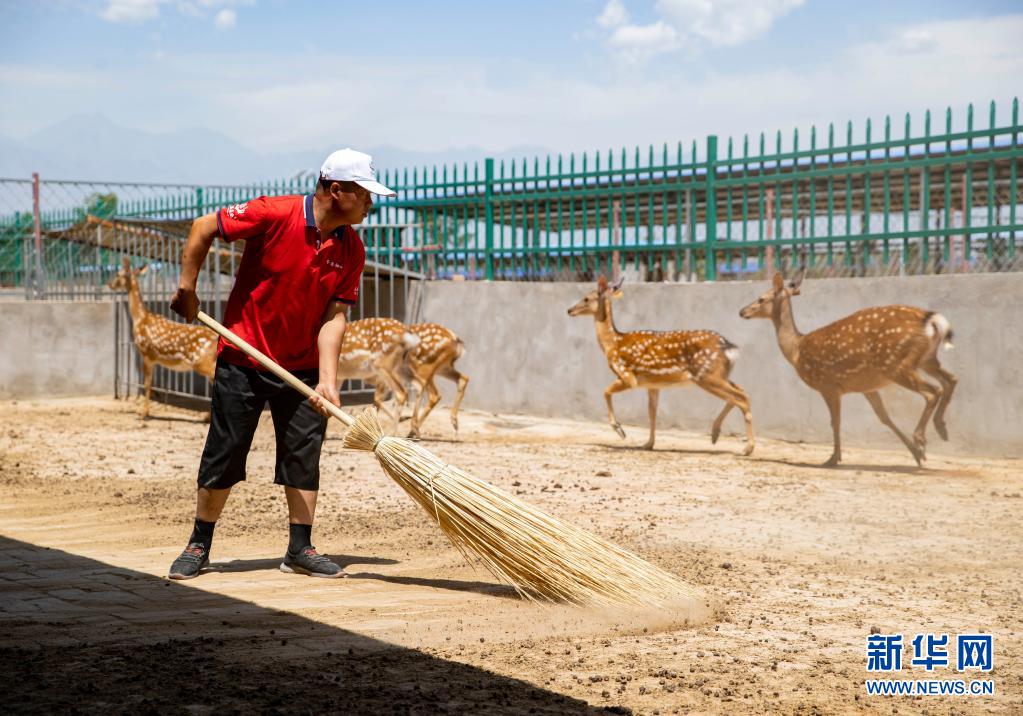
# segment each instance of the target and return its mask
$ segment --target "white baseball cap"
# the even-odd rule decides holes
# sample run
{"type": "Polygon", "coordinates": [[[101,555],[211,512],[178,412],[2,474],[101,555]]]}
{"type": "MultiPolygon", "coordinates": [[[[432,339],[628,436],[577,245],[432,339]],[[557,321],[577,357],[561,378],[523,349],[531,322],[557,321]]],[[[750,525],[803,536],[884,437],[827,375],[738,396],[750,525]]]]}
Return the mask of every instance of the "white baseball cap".
{"type": "Polygon", "coordinates": [[[335,181],[352,181],[375,194],[391,197],[395,197],[397,193],[376,181],[376,172],[370,155],[349,148],[345,148],[334,152],[327,157],[320,169],[320,178],[335,181]]]}

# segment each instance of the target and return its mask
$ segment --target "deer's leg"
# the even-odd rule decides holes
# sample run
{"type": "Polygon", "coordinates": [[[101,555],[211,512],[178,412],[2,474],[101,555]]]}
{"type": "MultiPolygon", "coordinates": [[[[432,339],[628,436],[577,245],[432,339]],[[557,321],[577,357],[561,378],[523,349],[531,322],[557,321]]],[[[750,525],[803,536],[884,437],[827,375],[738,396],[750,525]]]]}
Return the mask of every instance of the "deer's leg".
{"type": "Polygon", "coordinates": [[[153,375],[154,365],[151,360],[144,358],[143,361],[144,385],[144,403],[142,419],[148,418],[150,406],[151,388],[153,375]]]}
{"type": "Polygon", "coordinates": [[[452,365],[448,365],[440,371],[441,375],[457,383],[457,390],[455,399],[451,413],[451,422],[456,432],[458,431],[458,411],[466,390],[469,378],[460,372],[452,365]]]}
{"type": "Polygon", "coordinates": [[[608,409],[609,422],[611,426],[621,438],[625,439],[626,435],[621,425],[615,416],[612,399],[613,394],[625,391],[633,387],[633,386],[620,379],[607,386],[604,393],[608,409]]]}
{"type": "Polygon", "coordinates": [[[863,393],[865,397],[882,423],[890,428],[908,448],[916,460],[918,465],[922,465],[923,454],[915,444],[901,432],[891,419],[883,403],[880,393],[874,391],[863,393]]]}
{"type": "Polygon", "coordinates": [[[934,415],[934,426],[940,437],[944,440],[948,441],[948,435],[944,417],[946,410],[958,381],[955,375],[943,369],[935,356],[933,356],[921,366],[923,370],[937,379],[942,384],[942,393],[934,415]]]}
{"type": "MultiPolygon", "coordinates": [[[[418,414],[419,400],[417,399],[416,408],[413,417],[413,423],[409,437],[418,437],[420,427],[428,415],[440,400],[440,393],[436,386],[432,375],[424,386],[424,392],[428,394],[428,402],[421,417],[418,414]]],[[[422,392],[419,397],[422,398],[422,392]]]]}
{"type": "Polygon", "coordinates": [[[374,381],[374,406],[378,412],[386,414],[389,418],[393,419],[394,416],[386,405],[386,389],[383,384],[383,381],[374,381]]]}
{"type": "Polygon", "coordinates": [[[914,371],[904,373],[894,376],[895,382],[904,387],[923,396],[926,402],[920,419],[913,434],[913,439],[923,457],[926,446],[926,427],[937,407],[942,391],[925,380],[914,371]]]}
{"type": "Polygon", "coordinates": [[[644,449],[653,450],[655,440],[656,422],[657,409],[659,396],[659,390],[652,389],[648,389],[648,404],[649,426],[650,431],[648,440],[644,445],[644,449]]]}
{"type": "Polygon", "coordinates": [[[723,422],[726,417],[734,406],[732,402],[727,402],[712,424],[711,437],[712,444],[716,444],[720,434],[723,422]]]}
{"type": "Polygon", "coordinates": [[[719,436],[723,421],[733,407],[739,408],[743,415],[746,427],[747,444],[743,452],[744,456],[753,453],[755,445],[755,439],[752,424],[752,416],[747,395],[740,387],[729,380],[718,377],[707,376],[697,383],[701,388],[725,401],[726,405],[713,423],[711,435],[712,443],[716,443],[719,436]]]}
{"type": "Polygon", "coordinates": [[[821,393],[824,399],[830,412],[831,423],[833,430],[833,454],[823,465],[827,467],[835,467],[841,460],[841,443],[840,439],[841,419],[841,393],[833,392],[835,393],[821,393]]]}

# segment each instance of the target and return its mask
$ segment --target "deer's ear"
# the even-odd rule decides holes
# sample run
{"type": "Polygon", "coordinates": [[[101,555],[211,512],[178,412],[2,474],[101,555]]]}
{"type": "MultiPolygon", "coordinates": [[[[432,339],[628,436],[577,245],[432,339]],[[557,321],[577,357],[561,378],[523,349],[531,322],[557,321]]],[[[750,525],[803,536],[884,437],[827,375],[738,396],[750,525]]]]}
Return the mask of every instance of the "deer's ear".
{"type": "Polygon", "coordinates": [[[797,276],[790,283],[790,288],[793,295],[799,295],[801,285],[805,277],[807,268],[803,267],[797,276]]]}
{"type": "Polygon", "coordinates": [[[130,259],[127,257],[122,257],[122,268],[126,271],[130,270],[130,259]]]}
{"type": "Polygon", "coordinates": [[[148,271],[149,265],[147,264],[142,267],[136,270],[135,272],[136,276],[140,276],[144,274],[148,271]]]}
{"type": "Polygon", "coordinates": [[[602,275],[598,276],[598,288],[601,293],[607,290],[607,286],[608,288],[606,277],[602,275]]]}
{"type": "Polygon", "coordinates": [[[616,292],[620,292],[620,290],[624,282],[625,278],[624,273],[618,277],[618,278],[611,286],[611,290],[616,292]]]}
{"type": "Polygon", "coordinates": [[[782,276],[780,272],[775,272],[773,278],[773,285],[776,290],[782,289],[784,285],[784,281],[782,276]]]}

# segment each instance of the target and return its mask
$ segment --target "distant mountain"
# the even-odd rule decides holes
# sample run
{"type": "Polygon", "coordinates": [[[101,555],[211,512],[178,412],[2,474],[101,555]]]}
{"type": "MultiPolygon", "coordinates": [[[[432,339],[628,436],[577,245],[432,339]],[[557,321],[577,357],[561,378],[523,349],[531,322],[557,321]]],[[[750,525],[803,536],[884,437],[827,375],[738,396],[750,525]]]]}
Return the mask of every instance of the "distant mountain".
{"type": "MultiPolygon", "coordinates": [[[[300,172],[315,172],[327,154],[338,146],[298,152],[263,153],[252,150],[220,132],[203,128],[164,133],[151,132],[120,126],[100,114],[74,116],[43,129],[23,140],[0,137],[0,177],[27,178],[36,170],[44,178],[212,184],[232,184],[290,177],[300,172]]],[[[477,147],[465,147],[436,152],[419,152],[388,145],[363,150],[373,154],[376,166],[382,170],[477,162],[488,156],[507,160],[546,154],[548,150],[537,147],[516,147],[496,154],[477,147]]]]}

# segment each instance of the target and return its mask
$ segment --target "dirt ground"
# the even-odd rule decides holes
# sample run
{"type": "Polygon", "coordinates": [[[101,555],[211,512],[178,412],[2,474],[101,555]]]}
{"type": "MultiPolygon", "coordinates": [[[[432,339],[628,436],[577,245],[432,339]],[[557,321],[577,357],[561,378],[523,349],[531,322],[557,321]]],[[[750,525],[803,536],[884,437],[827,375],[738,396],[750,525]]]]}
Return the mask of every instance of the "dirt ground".
{"type": "MultiPolygon", "coordinates": [[[[0,696],[4,711],[170,711],[400,713],[847,713],[924,713],[1023,712],[1023,522],[1023,461],[931,457],[927,469],[915,469],[908,453],[846,445],[841,469],[820,469],[831,447],[760,440],[752,458],[741,458],[742,441],[729,435],[712,447],[706,435],[662,430],[655,452],[640,451],[646,426],[626,426],[630,439],[621,442],[605,424],[464,411],[457,436],[440,407],[426,424],[424,445],[445,460],[649,558],[707,590],[713,616],[688,625],[675,613],[638,617],[532,605],[465,563],[428,519],[377,467],[372,456],[342,451],[340,426],[332,425],[325,449],[315,545],[345,565],[349,580],[316,580],[277,571],[287,538],[283,492],[272,485],[274,433],[266,414],[248,462],[249,481],[236,489],[216,530],[211,571],[187,583],[171,583],[163,576],[190,532],[196,471],[207,428],[198,413],[157,405],[152,419],[142,422],[130,401],[73,399],[0,403],[0,658],[6,678],[0,696]],[[994,697],[877,697],[864,693],[866,636],[879,633],[993,633],[995,640],[994,697]]],[[[908,647],[898,678],[960,678],[952,667],[928,673],[910,667],[908,647]]]]}

